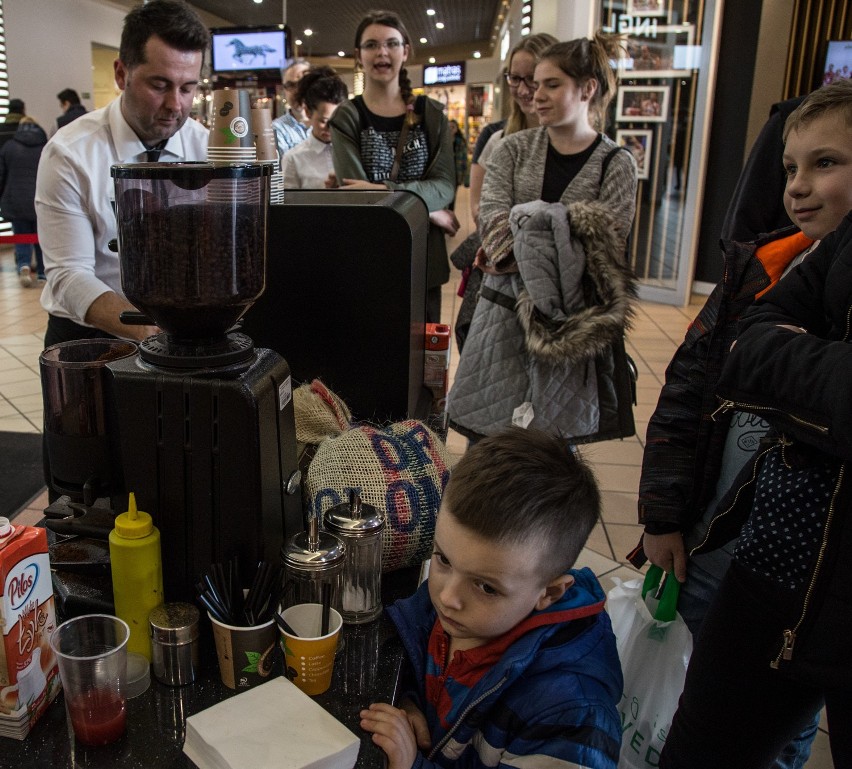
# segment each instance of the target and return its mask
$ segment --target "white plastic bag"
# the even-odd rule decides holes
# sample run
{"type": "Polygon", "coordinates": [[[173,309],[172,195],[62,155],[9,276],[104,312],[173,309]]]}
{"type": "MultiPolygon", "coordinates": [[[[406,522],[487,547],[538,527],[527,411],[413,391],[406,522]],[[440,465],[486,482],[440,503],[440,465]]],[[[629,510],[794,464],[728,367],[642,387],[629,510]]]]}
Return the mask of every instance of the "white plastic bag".
{"type": "Polygon", "coordinates": [[[622,742],[618,769],[647,769],[659,766],[659,759],[684,683],[686,669],[692,650],[692,636],[676,609],[679,585],[673,576],[667,580],[660,601],[654,598],[654,590],[659,583],[662,571],[652,566],[644,582],[637,579],[626,582],[613,578],[616,585],[608,594],[607,610],[611,618],[624,678],[624,692],[619,706],[622,722],[622,742]]]}

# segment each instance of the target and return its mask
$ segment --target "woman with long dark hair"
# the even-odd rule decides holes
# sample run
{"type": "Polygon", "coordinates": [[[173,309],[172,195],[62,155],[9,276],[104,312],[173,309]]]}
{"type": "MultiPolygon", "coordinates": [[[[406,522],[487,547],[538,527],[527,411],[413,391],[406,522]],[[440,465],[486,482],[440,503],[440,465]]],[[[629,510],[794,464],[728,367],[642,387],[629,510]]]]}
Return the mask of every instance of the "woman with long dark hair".
{"type": "Polygon", "coordinates": [[[447,118],[440,103],[425,97],[414,98],[405,65],[411,53],[410,37],[399,17],[390,11],[376,11],[365,16],[358,25],[355,37],[356,61],[364,73],[364,93],[339,106],[331,120],[334,166],[338,183],[342,189],[410,190],[422,198],[431,214],[427,246],[427,322],[440,322],[441,286],[450,278],[444,233],[455,234],[459,225],[453,213],[445,209],[452,203],[455,190],[455,174],[452,144],[447,118]]]}

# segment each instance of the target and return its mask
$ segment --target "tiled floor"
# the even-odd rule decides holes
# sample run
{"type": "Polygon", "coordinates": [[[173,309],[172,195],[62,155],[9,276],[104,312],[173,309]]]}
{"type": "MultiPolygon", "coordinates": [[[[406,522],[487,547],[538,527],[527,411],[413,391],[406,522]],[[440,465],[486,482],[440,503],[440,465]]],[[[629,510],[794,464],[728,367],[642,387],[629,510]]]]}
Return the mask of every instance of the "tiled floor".
{"type": "MultiPolygon", "coordinates": [[[[629,352],[639,367],[638,404],[635,411],[638,435],[626,440],[595,444],[584,449],[585,454],[592,462],[603,493],[603,515],[580,559],[580,565],[588,565],[598,574],[606,590],[612,588],[612,577],[634,578],[638,573],[626,564],[625,555],[637,542],[641,531],[636,522],[636,498],[647,422],[655,406],[667,364],[683,336],[686,326],[698,311],[703,300],[699,299],[684,309],[641,302],[636,320],[628,340],[629,352]]],[[[18,283],[11,246],[0,249],[0,431],[39,432],[41,428],[41,402],[38,356],[41,350],[46,318],[38,302],[39,289],[23,289],[18,283]]],[[[806,769],[827,769],[832,766],[826,732],[820,731],[806,769]]],[[[451,281],[444,289],[442,320],[451,324],[461,300],[456,295],[459,273],[454,269],[451,281]]],[[[467,191],[461,188],[456,208],[463,227],[449,245],[450,249],[470,232],[467,191]]],[[[21,523],[37,521],[46,502],[45,493],[33,500],[19,518],[21,523]]],[[[448,440],[449,449],[458,456],[465,451],[466,439],[451,431],[448,440]]],[[[451,362],[451,377],[457,361],[455,356],[451,362]]],[[[9,472],[10,468],[0,465],[0,472],[9,472]]]]}

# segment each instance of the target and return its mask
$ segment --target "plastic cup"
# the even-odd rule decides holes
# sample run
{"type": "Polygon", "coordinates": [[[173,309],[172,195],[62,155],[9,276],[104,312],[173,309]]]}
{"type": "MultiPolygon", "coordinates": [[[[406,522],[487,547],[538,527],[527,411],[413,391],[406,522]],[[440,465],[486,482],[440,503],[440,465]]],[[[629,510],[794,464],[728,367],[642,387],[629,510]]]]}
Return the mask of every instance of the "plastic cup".
{"type": "Polygon", "coordinates": [[[60,678],[64,691],[66,713],[78,742],[88,746],[98,746],[112,743],[124,735],[126,728],[126,692],[128,625],[117,617],[100,614],[90,614],[70,619],[57,627],[49,641],[58,661],[60,678]]]}
{"type": "Polygon", "coordinates": [[[310,603],[291,606],[282,612],[281,616],[295,633],[295,635],[281,629],[282,643],[285,656],[285,670],[287,677],[308,695],[317,695],[326,691],[331,684],[335,655],[342,623],[342,616],[333,608],[329,610],[329,631],[321,635],[322,604],[310,603]]]}
{"type": "Polygon", "coordinates": [[[207,613],[212,623],[221,679],[224,685],[232,689],[247,689],[267,681],[271,672],[277,631],[274,619],[262,625],[251,627],[234,626],[222,623],[207,613]]]}

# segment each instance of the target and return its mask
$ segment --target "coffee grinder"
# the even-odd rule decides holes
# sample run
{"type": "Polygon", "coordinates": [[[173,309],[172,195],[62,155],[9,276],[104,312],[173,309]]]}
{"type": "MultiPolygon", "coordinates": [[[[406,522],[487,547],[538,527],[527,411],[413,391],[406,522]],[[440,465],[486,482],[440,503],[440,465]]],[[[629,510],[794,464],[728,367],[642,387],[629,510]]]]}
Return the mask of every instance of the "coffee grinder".
{"type": "Polygon", "coordinates": [[[121,318],[126,322],[158,325],[163,332],[140,343],[138,353],[109,363],[125,491],[134,491],[140,507],[150,513],[161,532],[165,599],[193,601],[196,583],[211,564],[237,558],[251,575],[260,559],[275,562],[285,536],[303,529],[291,378],[287,363],[275,351],[254,347],[250,338],[232,328],[265,288],[270,165],[263,163],[148,163],[113,166],[122,289],[141,314],[121,318]]]}

